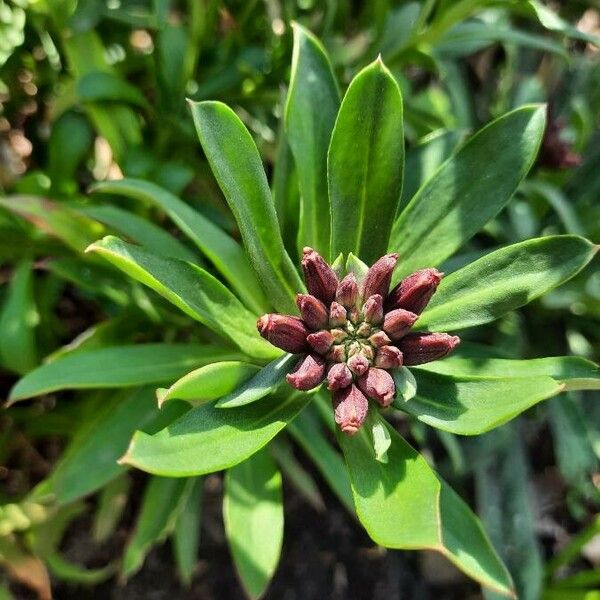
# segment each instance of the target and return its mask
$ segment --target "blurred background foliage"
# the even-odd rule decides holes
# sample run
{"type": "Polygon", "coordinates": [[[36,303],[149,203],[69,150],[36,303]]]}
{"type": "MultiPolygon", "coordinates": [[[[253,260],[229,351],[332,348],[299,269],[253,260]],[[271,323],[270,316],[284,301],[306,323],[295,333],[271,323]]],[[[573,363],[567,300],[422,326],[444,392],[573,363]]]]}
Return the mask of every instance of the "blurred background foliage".
{"type": "MultiPolygon", "coordinates": [[[[293,19],[315,32],[326,46],[343,83],[380,53],[398,80],[404,96],[407,164],[403,198],[407,199],[471,131],[514,107],[531,102],[548,103],[550,119],[539,160],[507,208],[444,267],[447,273],[497,246],[551,233],[575,233],[600,241],[600,1],[489,0],[353,1],[345,0],[0,0],[0,383],[5,398],[18,376],[69,353],[137,342],[201,342],[207,331],[193,330],[161,300],[83,251],[95,239],[109,232],[200,264],[198,251],[179,235],[168,214],[146,197],[86,193],[92,182],[125,177],[144,179],[177,196],[232,236],[238,235],[198,144],[185,100],[218,99],[232,105],[253,134],[270,173],[278,213],[289,253],[296,254],[298,193],[293,162],[282,127],[282,109],[290,73],[293,19]]],[[[181,580],[189,582],[195,567],[195,541],[181,531],[199,532],[198,517],[191,517],[202,493],[202,479],[187,485],[127,474],[116,462],[135,428],[157,429],[160,418],[151,389],[68,393],[62,403],[52,393],[0,415],[0,562],[6,567],[0,597],[9,597],[9,579],[48,599],[50,578],[77,586],[94,586],[114,576],[120,567],[113,553],[104,564],[64,557],[64,540],[74,522],[100,547],[122,527],[136,530],[115,552],[125,554],[121,579],[137,571],[151,547],[170,535],[181,580]]],[[[410,424],[412,436],[424,447],[446,478],[476,499],[481,517],[511,570],[523,598],[590,599],[600,585],[599,508],[600,392],[571,392],[534,409],[512,424],[472,441],[410,424]]],[[[467,338],[494,346],[499,355],[512,358],[575,354],[598,360],[600,353],[600,267],[599,261],[556,291],[467,338]]],[[[324,504],[309,468],[296,462],[291,444],[282,439],[276,458],[300,495],[317,511],[324,504]]],[[[423,563],[420,574],[435,581],[436,568],[423,563]]]]}

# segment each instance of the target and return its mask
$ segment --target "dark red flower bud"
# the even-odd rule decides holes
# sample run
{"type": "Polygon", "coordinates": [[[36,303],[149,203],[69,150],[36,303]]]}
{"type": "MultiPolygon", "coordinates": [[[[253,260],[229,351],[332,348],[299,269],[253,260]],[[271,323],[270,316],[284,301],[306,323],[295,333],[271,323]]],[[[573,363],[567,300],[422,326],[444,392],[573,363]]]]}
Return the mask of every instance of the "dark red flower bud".
{"type": "Polygon", "coordinates": [[[386,369],[391,369],[400,367],[403,363],[403,356],[401,351],[397,347],[388,345],[379,348],[375,358],[374,365],[379,368],[386,369]]]}
{"type": "Polygon", "coordinates": [[[378,294],[383,298],[387,297],[392,276],[392,274],[398,259],[398,254],[392,253],[384,256],[376,261],[369,269],[365,277],[362,288],[362,297],[365,298],[378,294]]]}
{"type": "Polygon", "coordinates": [[[329,390],[338,390],[349,386],[352,382],[352,374],[346,363],[335,363],[329,370],[327,377],[329,390]]]}
{"type": "Polygon", "coordinates": [[[330,331],[326,330],[322,330],[315,333],[312,333],[307,336],[307,341],[313,350],[319,354],[324,355],[329,351],[334,342],[334,338],[330,331]]]}
{"type": "Polygon", "coordinates": [[[335,297],[338,284],[338,278],[334,271],[316,251],[306,246],[303,250],[304,255],[302,261],[302,266],[305,280],[309,293],[328,305],[335,297]]]}
{"type": "Polygon", "coordinates": [[[369,337],[369,341],[374,347],[379,348],[383,346],[389,345],[392,341],[390,339],[384,331],[378,331],[369,337]]]}
{"type": "Polygon", "coordinates": [[[355,374],[360,376],[364,374],[369,368],[369,363],[367,359],[361,354],[355,354],[348,359],[347,363],[350,370],[355,374]]]}
{"type": "Polygon", "coordinates": [[[377,325],[383,321],[383,299],[380,294],[376,294],[369,297],[364,304],[362,310],[364,319],[369,323],[377,325]]]}
{"type": "Polygon", "coordinates": [[[417,319],[418,315],[403,309],[395,309],[385,314],[383,325],[383,329],[390,338],[395,341],[401,339],[410,329],[417,319]]]}
{"type": "Polygon", "coordinates": [[[308,354],[303,358],[291,373],[286,376],[288,383],[298,390],[305,391],[312,389],[322,382],[325,376],[326,363],[323,358],[315,354],[308,354]]]}
{"type": "Polygon", "coordinates": [[[368,400],[358,388],[353,384],[341,390],[334,392],[333,397],[334,417],[341,430],[348,435],[354,435],[362,425],[366,418],[368,410],[368,400]]]}
{"type": "Polygon", "coordinates": [[[347,319],[347,312],[345,308],[340,304],[335,301],[331,303],[329,314],[329,327],[337,327],[345,324],[347,319]]]}
{"type": "Polygon", "coordinates": [[[307,342],[307,336],[309,332],[301,319],[292,316],[275,314],[265,314],[257,322],[257,326],[259,333],[273,345],[285,351],[292,353],[300,353],[304,352],[308,349],[307,342]]]}
{"type": "Polygon", "coordinates": [[[371,367],[365,374],[358,378],[358,386],[367,396],[377,401],[382,407],[386,407],[390,405],[394,397],[395,391],[395,385],[392,377],[386,370],[371,367]]]}
{"type": "Polygon", "coordinates": [[[403,361],[405,366],[417,365],[433,361],[444,357],[450,353],[460,342],[459,336],[452,336],[445,333],[413,333],[406,336],[398,342],[398,346],[403,354],[403,361]]]}
{"type": "Polygon", "coordinates": [[[391,310],[400,308],[419,315],[426,306],[435,292],[444,274],[433,268],[426,268],[418,271],[410,275],[399,283],[390,293],[386,302],[386,309],[391,310]]]}
{"type": "Polygon", "coordinates": [[[357,280],[353,272],[345,276],[339,284],[336,293],[336,301],[340,304],[347,308],[353,307],[357,302],[359,290],[357,280]]]}
{"type": "Polygon", "coordinates": [[[582,163],[582,156],[572,150],[568,141],[562,138],[562,134],[565,127],[565,123],[563,119],[557,119],[548,113],[548,120],[537,161],[540,166],[552,169],[563,169],[578,166],[582,163]]]}
{"type": "Polygon", "coordinates": [[[302,294],[298,294],[296,297],[296,303],[300,311],[302,319],[308,327],[313,330],[317,330],[322,329],[328,325],[328,311],[324,304],[314,296],[302,294]]]}

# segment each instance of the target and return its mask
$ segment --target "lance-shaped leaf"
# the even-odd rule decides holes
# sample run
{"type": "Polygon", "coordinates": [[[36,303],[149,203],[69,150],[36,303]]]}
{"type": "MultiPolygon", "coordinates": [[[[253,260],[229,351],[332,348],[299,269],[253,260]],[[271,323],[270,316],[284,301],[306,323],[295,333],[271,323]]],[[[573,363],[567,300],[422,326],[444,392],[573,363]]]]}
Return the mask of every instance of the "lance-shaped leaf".
{"type": "Polygon", "coordinates": [[[420,268],[438,266],[476,233],[503,208],[529,170],[537,154],[544,130],[545,108],[538,106],[527,106],[511,112],[484,127],[447,160],[419,190],[397,219],[392,231],[389,247],[391,251],[398,252],[402,258],[397,270],[395,281],[420,268]]]}
{"type": "Polygon", "coordinates": [[[20,400],[64,389],[109,388],[132,386],[173,381],[196,366],[219,360],[234,360],[242,356],[229,349],[215,346],[194,344],[158,344],[116,346],[73,353],[41,366],[28,373],[13,387],[9,396],[9,404],[20,400]]]}
{"type": "Polygon", "coordinates": [[[97,252],[125,273],[156,291],[188,315],[201,322],[220,335],[232,341],[247,354],[259,358],[272,358],[281,354],[260,337],[256,329],[256,319],[226,287],[213,276],[201,268],[186,262],[155,255],[142,248],[132,245],[112,236],[109,236],[89,246],[88,251],[97,252]]]}
{"type": "Polygon", "coordinates": [[[265,292],[275,308],[282,312],[296,312],[295,294],[305,288],[283,245],[276,214],[268,183],[258,151],[250,134],[236,114],[225,104],[218,102],[190,103],[198,136],[213,172],[236,220],[252,265],[265,292]]]}
{"type": "Polygon", "coordinates": [[[417,381],[417,395],[406,402],[396,403],[395,406],[430,425],[449,432],[466,435],[479,434],[505,423],[536,403],[562,392],[565,387],[550,377],[542,376],[531,376],[527,378],[493,377],[476,377],[443,375],[414,368],[413,373],[417,381]]]}
{"type": "Polygon", "coordinates": [[[226,472],[223,505],[223,515],[226,535],[240,580],[249,598],[256,599],[262,596],[277,567],[283,541],[284,518],[282,484],[281,475],[269,453],[264,449],[226,472]]]}
{"type": "Polygon", "coordinates": [[[151,473],[173,477],[185,477],[209,473],[226,469],[242,461],[259,450],[290,422],[307,404],[311,398],[310,394],[293,393],[287,392],[275,394],[259,402],[227,410],[219,409],[208,403],[193,409],[164,429],[152,436],[136,431],[128,450],[121,462],[151,473]]]}
{"type": "Polygon", "coordinates": [[[174,195],[154,183],[141,180],[127,178],[120,180],[98,182],[91,187],[91,192],[118,194],[160,207],[214,265],[249,308],[258,312],[264,312],[269,303],[261,289],[243,248],[232,238],[200,213],[174,195]]]}
{"type": "Polygon", "coordinates": [[[418,453],[391,427],[387,425],[392,443],[387,451],[388,463],[376,461],[373,446],[369,432],[380,417],[377,411],[371,410],[366,423],[355,436],[350,437],[338,432],[338,441],[343,449],[352,484],[352,489],[358,517],[372,539],[384,547],[402,549],[430,549],[441,553],[469,576],[484,586],[509,596],[513,594],[510,576],[489,542],[478,519],[460,497],[436,475],[423,456],[418,453]]]}
{"type": "Polygon", "coordinates": [[[533,239],[500,249],[485,256],[444,278],[426,310],[416,324],[414,328],[434,330],[455,330],[493,321],[504,314],[526,304],[574,276],[593,258],[599,248],[583,238],[569,235],[533,239]]]}
{"type": "Polygon", "coordinates": [[[307,245],[316,249],[327,259],[330,254],[330,215],[327,184],[327,153],[340,101],[339,92],[333,71],[326,53],[320,42],[307,30],[295,23],[293,27],[294,39],[291,79],[285,111],[286,132],[297,169],[301,200],[300,223],[298,235],[299,248],[307,245]]]}
{"type": "Polygon", "coordinates": [[[327,159],[329,191],[332,221],[331,232],[331,256],[352,252],[370,264],[386,252],[391,229],[401,196],[404,161],[404,143],[402,99],[398,83],[378,58],[353,79],[342,102],[333,131],[327,159]]]}

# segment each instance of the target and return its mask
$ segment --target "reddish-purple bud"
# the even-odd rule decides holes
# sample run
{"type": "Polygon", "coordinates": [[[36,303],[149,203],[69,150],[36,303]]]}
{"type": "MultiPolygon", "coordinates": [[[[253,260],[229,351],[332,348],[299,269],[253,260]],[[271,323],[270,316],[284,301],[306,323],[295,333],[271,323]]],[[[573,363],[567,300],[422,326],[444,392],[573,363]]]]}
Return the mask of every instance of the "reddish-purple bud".
{"type": "Polygon", "coordinates": [[[409,311],[418,315],[424,310],[437,288],[444,274],[433,268],[426,268],[418,271],[410,275],[399,283],[390,293],[386,302],[387,311],[400,308],[409,311]]]}
{"type": "Polygon", "coordinates": [[[397,347],[388,345],[379,348],[374,363],[376,367],[384,369],[391,369],[400,367],[403,363],[403,356],[401,351],[397,347]]]}
{"type": "Polygon", "coordinates": [[[301,353],[307,351],[307,336],[309,332],[303,322],[298,318],[292,316],[276,314],[265,314],[257,322],[257,327],[260,335],[266,339],[275,346],[287,352],[294,353],[301,353]]]}
{"type": "Polygon", "coordinates": [[[323,303],[312,295],[298,294],[296,297],[296,303],[300,311],[302,319],[308,327],[309,329],[314,330],[322,329],[328,325],[328,313],[327,309],[323,303]]]}
{"type": "Polygon", "coordinates": [[[340,304],[347,308],[353,307],[357,302],[359,290],[356,276],[352,273],[347,274],[339,284],[336,293],[336,301],[340,304]]]}
{"type": "Polygon", "coordinates": [[[398,342],[398,347],[402,352],[404,365],[408,366],[417,365],[433,361],[444,357],[450,353],[460,342],[459,336],[452,336],[445,333],[414,333],[406,336],[398,342]]]}
{"type": "Polygon", "coordinates": [[[302,359],[291,373],[286,376],[288,383],[298,390],[305,391],[312,389],[321,383],[325,376],[325,372],[326,364],[323,358],[314,354],[308,354],[302,359]]]}
{"type": "Polygon", "coordinates": [[[378,294],[383,298],[387,296],[393,272],[398,259],[398,254],[392,253],[384,256],[377,260],[370,268],[366,274],[362,289],[362,297],[365,298],[378,294]]]}
{"type": "Polygon", "coordinates": [[[418,315],[403,309],[395,309],[385,314],[383,325],[383,329],[390,338],[395,341],[400,339],[407,334],[410,329],[417,319],[418,315]]]}
{"type": "Polygon", "coordinates": [[[335,301],[331,303],[329,314],[329,327],[337,327],[345,324],[347,319],[347,312],[345,308],[340,304],[335,301]]]}
{"type": "Polygon", "coordinates": [[[383,321],[383,299],[380,294],[376,294],[369,297],[364,304],[362,310],[364,319],[369,323],[377,325],[383,321]]]}
{"type": "Polygon", "coordinates": [[[370,368],[364,375],[358,378],[358,386],[368,397],[372,398],[379,403],[382,407],[386,407],[390,405],[394,397],[395,391],[395,385],[392,376],[385,370],[377,368],[370,368]]]}
{"type": "Polygon", "coordinates": [[[309,334],[307,337],[307,341],[313,350],[319,354],[324,355],[329,351],[334,342],[334,338],[330,331],[326,330],[322,330],[317,332],[309,334]]]}
{"type": "Polygon", "coordinates": [[[370,336],[369,339],[370,344],[377,348],[379,348],[390,344],[391,340],[384,331],[378,331],[370,336]]]}
{"type": "Polygon", "coordinates": [[[369,368],[369,363],[367,359],[361,354],[355,354],[348,359],[347,363],[350,370],[355,374],[359,376],[367,372],[369,368]]]}
{"type": "Polygon", "coordinates": [[[338,390],[349,386],[352,382],[352,374],[346,363],[335,363],[329,370],[327,375],[328,387],[329,390],[338,390]]]}
{"type": "Polygon", "coordinates": [[[334,417],[341,430],[348,435],[354,435],[362,425],[366,418],[368,410],[368,400],[356,386],[353,384],[344,389],[334,392],[333,397],[334,417]]]}
{"type": "Polygon", "coordinates": [[[327,360],[334,362],[345,362],[347,358],[347,354],[344,346],[340,345],[334,345],[331,349],[327,355],[327,360]]]}
{"type": "Polygon", "coordinates": [[[306,246],[303,250],[302,266],[305,280],[309,293],[327,305],[335,298],[338,282],[338,278],[334,271],[316,251],[306,246]]]}

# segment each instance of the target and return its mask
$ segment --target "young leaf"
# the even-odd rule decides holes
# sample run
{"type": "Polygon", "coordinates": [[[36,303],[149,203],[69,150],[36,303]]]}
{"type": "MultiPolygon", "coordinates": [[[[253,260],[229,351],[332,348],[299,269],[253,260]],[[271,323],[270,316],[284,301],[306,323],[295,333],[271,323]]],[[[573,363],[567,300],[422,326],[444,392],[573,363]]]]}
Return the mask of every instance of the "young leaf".
{"type": "Polygon", "coordinates": [[[225,479],[225,488],[223,504],[223,514],[227,538],[240,580],[249,598],[253,600],[259,598],[265,591],[276,569],[280,556],[283,539],[284,519],[282,485],[281,475],[267,451],[263,449],[227,471],[225,479]]]}
{"type": "Polygon", "coordinates": [[[285,111],[286,131],[298,173],[301,200],[300,223],[298,234],[299,247],[308,245],[320,252],[327,260],[330,255],[330,215],[327,184],[327,153],[340,101],[339,92],[333,71],[326,53],[320,42],[308,31],[295,22],[293,26],[294,40],[291,79],[285,111]]]}
{"type": "Polygon", "coordinates": [[[341,104],[332,135],[327,160],[329,197],[331,204],[331,255],[352,252],[370,264],[386,252],[392,226],[401,196],[404,162],[404,143],[402,99],[399,87],[392,75],[381,60],[377,60],[361,71],[352,81],[341,104]]]}
{"type": "Polygon", "coordinates": [[[598,248],[583,238],[570,235],[561,235],[534,239],[512,245],[490,253],[444,278],[427,308],[414,326],[419,329],[440,330],[455,330],[493,321],[504,314],[526,304],[574,276],[593,258],[598,248]]]}
{"type": "Polygon", "coordinates": [[[388,548],[405,549],[428,549],[440,552],[469,576],[483,585],[509,596],[513,594],[510,576],[488,541],[479,521],[464,502],[445,482],[441,481],[422,456],[418,453],[392,428],[386,423],[391,439],[387,463],[376,461],[369,431],[380,417],[376,411],[370,411],[366,423],[356,435],[349,437],[338,431],[338,440],[343,450],[350,475],[355,505],[360,520],[370,536],[378,544],[388,548]]]}
{"type": "Polygon", "coordinates": [[[232,341],[248,355],[263,359],[273,358],[282,354],[261,338],[256,329],[256,319],[226,287],[208,272],[190,263],[158,256],[136,246],[128,244],[117,238],[110,236],[91,245],[87,251],[96,252],[127,274],[156,291],[188,315],[201,322],[220,335],[232,341]]]}
{"type": "Polygon", "coordinates": [[[121,462],[151,473],[174,477],[186,477],[214,472],[229,468],[247,458],[259,450],[290,422],[310,401],[311,395],[303,393],[288,393],[274,394],[260,402],[226,410],[219,409],[208,403],[193,409],[152,437],[140,431],[134,435],[128,450],[121,462]]]}
{"type": "Polygon", "coordinates": [[[420,268],[438,266],[476,233],[503,208],[529,170],[537,154],[544,128],[546,110],[539,106],[527,106],[506,114],[483,128],[450,157],[420,189],[394,223],[389,246],[390,250],[399,253],[402,258],[394,281],[420,268]]]}
{"type": "Polygon", "coordinates": [[[394,405],[399,408],[402,408],[399,405],[412,399],[417,394],[417,384],[414,376],[410,370],[406,367],[402,367],[392,370],[391,374],[393,377],[396,389],[396,397],[394,400],[394,405]]]}
{"type": "Polygon", "coordinates": [[[213,172],[236,220],[252,265],[267,296],[277,310],[283,312],[296,312],[295,294],[305,288],[284,247],[269,187],[257,148],[250,134],[236,114],[227,106],[219,102],[190,103],[198,136],[213,172]]]}

